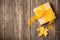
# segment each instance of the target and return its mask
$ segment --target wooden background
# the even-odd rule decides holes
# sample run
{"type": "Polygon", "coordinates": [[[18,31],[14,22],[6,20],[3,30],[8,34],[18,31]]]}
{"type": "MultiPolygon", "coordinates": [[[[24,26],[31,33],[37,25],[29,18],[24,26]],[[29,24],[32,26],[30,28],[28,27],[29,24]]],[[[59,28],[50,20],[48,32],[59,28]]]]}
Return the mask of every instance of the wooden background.
{"type": "Polygon", "coordinates": [[[0,0],[0,40],[60,40],[60,0],[0,0]],[[27,21],[32,15],[34,15],[33,9],[40,5],[40,4],[47,3],[45,2],[50,2],[51,5],[53,9],[56,14],[57,18],[54,24],[55,26],[55,30],[53,31],[49,31],[49,34],[46,38],[42,37],[38,37],[38,34],[36,30],[34,30],[38,27],[36,26],[40,26],[39,22],[37,21],[31,26],[33,27],[28,28],[27,21]]]}

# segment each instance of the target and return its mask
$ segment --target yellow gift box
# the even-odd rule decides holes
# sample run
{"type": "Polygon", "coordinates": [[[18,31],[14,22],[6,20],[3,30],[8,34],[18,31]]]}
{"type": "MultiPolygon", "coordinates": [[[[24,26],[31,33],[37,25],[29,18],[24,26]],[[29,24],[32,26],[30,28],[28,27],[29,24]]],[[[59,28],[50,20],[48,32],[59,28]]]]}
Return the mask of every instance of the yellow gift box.
{"type": "Polygon", "coordinates": [[[48,22],[50,22],[56,18],[54,13],[49,3],[44,3],[46,4],[41,5],[38,7],[34,9],[35,16],[37,17],[40,24],[42,25],[48,22]]]}

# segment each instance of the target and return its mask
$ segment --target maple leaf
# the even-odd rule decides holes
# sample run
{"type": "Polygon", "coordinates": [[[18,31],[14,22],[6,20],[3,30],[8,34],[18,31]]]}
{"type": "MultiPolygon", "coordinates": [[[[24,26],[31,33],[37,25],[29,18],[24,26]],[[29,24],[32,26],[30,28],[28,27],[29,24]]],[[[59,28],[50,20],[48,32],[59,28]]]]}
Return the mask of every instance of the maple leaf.
{"type": "Polygon", "coordinates": [[[45,38],[48,34],[48,29],[43,27],[40,27],[36,29],[39,33],[38,32],[39,36],[43,36],[44,34],[45,38]]]}
{"type": "Polygon", "coordinates": [[[53,24],[49,24],[51,25],[48,25],[48,29],[51,30],[55,30],[55,28],[53,24]]]}

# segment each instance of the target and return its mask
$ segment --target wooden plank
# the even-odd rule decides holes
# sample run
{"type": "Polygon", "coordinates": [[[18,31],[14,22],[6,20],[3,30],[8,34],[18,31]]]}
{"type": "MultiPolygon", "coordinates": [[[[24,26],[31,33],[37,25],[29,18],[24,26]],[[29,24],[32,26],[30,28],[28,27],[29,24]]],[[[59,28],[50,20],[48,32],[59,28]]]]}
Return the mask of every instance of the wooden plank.
{"type": "Polygon", "coordinates": [[[0,0],[0,40],[4,40],[4,0],[0,0]]]}
{"type": "Polygon", "coordinates": [[[19,21],[18,19],[19,15],[18,17],[19,12],[18,14],[19,10],[18,12],[19,8],[18,10],[19,6],[18,8],[19,4],[18,5],[19,1],[20,0],[15,1],[17,0],[5,0],[5,11],[4,9],[5,13],[5,24],[4,22],[5,26],[4,24],[5,30],[4,28],[5,33],[4,31],[5,35],[5,40],[19,40],[19,21]]]}
{"type": "Polygon", "coordinates": [[[5,30],[4,28],[5,32],[5,40],[30,40],[30,28],[28,28],[27,21],[30,17],[30,0],[5,0],[5,24],[4,22],[5,26],[5,30]]]}
{"type": "MultiPolygon", "coordinates": [[[[55,40],[55,30],[53,31],[49,31],[49,33],[48,37],[44,38],[45,37],[39,37],[37,32],[36,29],[38,27],[40,27],[40,25],[38,21],[36,21],[36,23],[35,21],[33,25],[32,23],[31,30],[31,40],[55,40]]],[[[52,6],[55,11],[55,5],[56,7],[55,2],[56,0],[51,1],[53,0],[31,0],[31,16],[35,15],[34,14],[33,9],[40,5],[41,4],[48,2],[50,2],[51,5],[54,5],[52,6]]]]}
{"type": "Polygon", "coordinates": [[[56,14],[57,18],[55,23],[56,31],[56,40],[60,40],[60,28],[59,30],[60,26],[60,0],[56,0],[56,14]]]}
{"type": "Polygon", "coordinates": [[[21,40],[30,40],[30,28],[29,28],[27,23],[29,18],[30,18],[30,0],[20,0],[20,4],[21,12],[20,10],[21,16],[21,40]]]}

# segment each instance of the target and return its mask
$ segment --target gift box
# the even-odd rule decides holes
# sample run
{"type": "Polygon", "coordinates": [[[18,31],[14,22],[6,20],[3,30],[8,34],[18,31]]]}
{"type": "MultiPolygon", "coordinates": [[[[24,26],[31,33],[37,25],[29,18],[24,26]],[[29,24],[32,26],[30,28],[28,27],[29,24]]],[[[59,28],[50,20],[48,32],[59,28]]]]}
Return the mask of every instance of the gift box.
{"type": "Polygon", "coordinates": [[[55,14],[52,9],[49,3],[49,2],[46,3],[39,6],[34,9],[35,16],[36,16],[40,24],[41,25],[46,24],[44,23],[50,22],[56,18],[55,14]]]}

